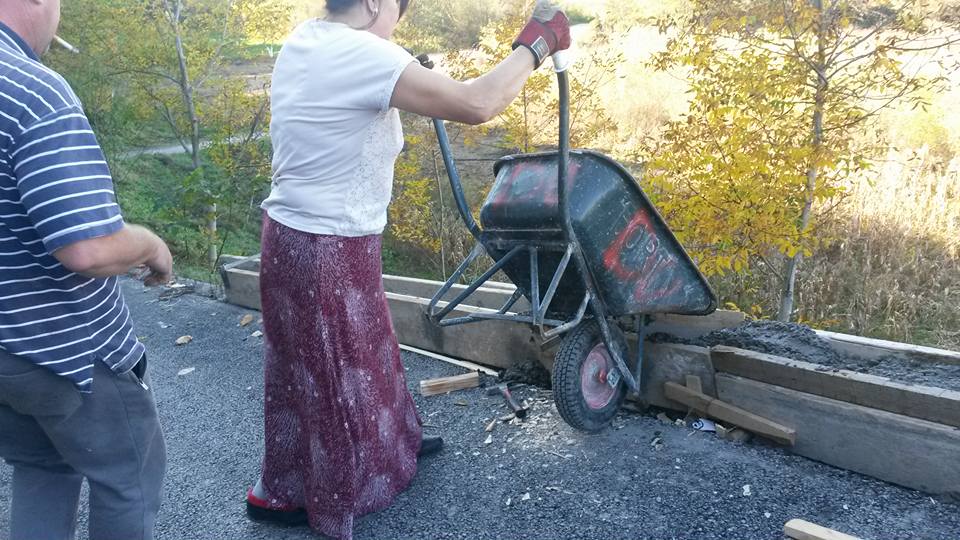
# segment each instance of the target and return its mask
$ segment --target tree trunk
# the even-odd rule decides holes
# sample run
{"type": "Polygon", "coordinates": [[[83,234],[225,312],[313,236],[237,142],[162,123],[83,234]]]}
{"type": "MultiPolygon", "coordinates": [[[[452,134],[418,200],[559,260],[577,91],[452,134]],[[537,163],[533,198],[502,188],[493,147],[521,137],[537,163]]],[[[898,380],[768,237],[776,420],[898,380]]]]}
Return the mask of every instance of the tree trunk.
{"type": "MultiPolygon", "coordinates": [[[[200,123],[194,98],[194,88],[191,82],[186,56],[179,24],[182,10],[182,0],[177,0],[172,19],[180,78],[180,89],[185,108],[191,124],[191,148],[192,172],[196,173],[202,168],[201,153],[200,123]]],[[[214,267],[219,256],[217,245],[218,211],[216,202],[212,202],[208,207],[206,230],[208,241],[208,262],[211,268],[214,267]]]]}
{"type": "Polygon", "coordinates": [[[212,270],[214,268],[219,257],[217,238],[218,238],[218,207],[215,202],[208,207],[208,213],[207,230],[209,243],[208,246],[208,261],[212,270]]]}
{"type": "MultiPolygon", "coordinates": [[[[812,153],[807,171],[807,178],[804,192],[805,198],[800,220],[800,234],[805,234],[811,222],[815,191],[820,173],[820,161],[823,145],[823,123],[828,85],[826,60],[827,16],[823,9],[822,0],[813,0],[819,19],[817,40],[818,44],[817,58],[815,66],[817,81],[812,124],[812,153]]],[[[784,322],[790,322],[794,311],[796,279],[803,256],[802,249],[793,256],[787,259],[783,276],[783,284],[777,320],[784,322]]]]}

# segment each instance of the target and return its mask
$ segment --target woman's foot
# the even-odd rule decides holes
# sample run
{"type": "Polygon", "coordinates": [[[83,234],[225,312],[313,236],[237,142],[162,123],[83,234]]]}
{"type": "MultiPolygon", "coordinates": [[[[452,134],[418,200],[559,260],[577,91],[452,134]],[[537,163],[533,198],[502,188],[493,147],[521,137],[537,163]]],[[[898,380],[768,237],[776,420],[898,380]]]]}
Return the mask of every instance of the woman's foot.
{"type": "Polygon", "coordinates": [[[282,525],[291,526],[308,525],[308,517],[305,509],[301,508],[286,508],[276,509],[270,507],[268,501],[255,496],[252,488],[247,492],[246,503],[246,512],[249,518],[254,521],[269,522],[282,525]]]}
{"type": "Polygon", "coordinates": [[[418,458],[438,453],[442,448],[444,443],[442,437],[423,437],[420,449],[418,453],[418,458]]]}

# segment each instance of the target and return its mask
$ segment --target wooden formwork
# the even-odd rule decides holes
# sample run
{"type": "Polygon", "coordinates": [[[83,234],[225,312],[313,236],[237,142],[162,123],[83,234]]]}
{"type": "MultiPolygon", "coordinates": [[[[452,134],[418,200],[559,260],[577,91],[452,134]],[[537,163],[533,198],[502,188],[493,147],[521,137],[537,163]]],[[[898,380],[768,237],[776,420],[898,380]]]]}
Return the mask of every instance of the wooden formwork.
{"type": "MultiPolygon", "coordinates": [[[[902,383],[883,378],[727,347],[708,348],[662,343],[645,344],[642,396],[645,404],[683,411],[689,406],[670,400],[664,391],[667,382],[683,385],[691,374],[699,378],[703,394],[796,430],[795,444],[788,450],[806,457],[928,493],[960,495],[960,392],[902,383]]],[[[406,345],[484,365],[505,368],[519,361],[536,360],[551,369],[556,343],[545,344],[531,327],[499,320],[441,329],[427,319],[424,308],[442,283],[394,276],[383,276],[398,341],[406,345]]],[[[839,351],[870,357],[893,356],[915,360],[960,363],[960,353],[832,333],[818,333],[839,351]]],[[[259,310],[259,258],[228,258],[222,272],[228,302],[259,310]]],[[[721,328],[731,328],[743,323],[744,314],[722,311],[707,317],[659,316],[650,329],[692,339],[721,328]]],[[[515,290],[511,284],[488,284],[471,298],[473,305],[459,307],[458,314],[498,309],[515,290]]],[[[451,300],[463,287],[456,288],[444,299],[451,300]]],[[[637,337],[627,334],[633,348],[637,337]]]]}

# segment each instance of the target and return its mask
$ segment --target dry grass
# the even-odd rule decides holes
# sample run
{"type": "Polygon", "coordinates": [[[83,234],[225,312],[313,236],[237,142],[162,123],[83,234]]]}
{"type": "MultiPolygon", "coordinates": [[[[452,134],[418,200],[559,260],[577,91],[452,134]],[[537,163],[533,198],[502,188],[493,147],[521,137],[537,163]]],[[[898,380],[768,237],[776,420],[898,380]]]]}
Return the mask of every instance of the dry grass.
{"type": "Polygon", "coordinates": [[[825,233],[837,240],[831,247],[817,254],[806,263],[800,280],[801,308],[805,319],[837,330],[910,342],[956,348],[960,346],[960,185],[960,157],[948,163],[932,159],[927,148],[919,152],[907,154],[891,151],[881,169],[852,181],[846,198],[835,217],[825,224],[825,233]]]}

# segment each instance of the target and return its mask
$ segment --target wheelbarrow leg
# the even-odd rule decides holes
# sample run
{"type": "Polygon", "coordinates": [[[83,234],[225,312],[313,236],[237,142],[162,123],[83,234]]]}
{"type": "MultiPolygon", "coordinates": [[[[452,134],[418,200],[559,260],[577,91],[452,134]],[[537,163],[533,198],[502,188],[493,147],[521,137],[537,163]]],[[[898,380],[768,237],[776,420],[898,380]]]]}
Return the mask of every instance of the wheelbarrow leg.
{"type": "MultiPolygon", "coordinates": [[[[635,393],[639,393],[638,379],[634,377],[633,373],[629,368],[624,357],[621,353],[621,350],[628,350],[627,343],[618,343],[615,339],[609,325],[604,308],[599,299],[593,297],[590,303],[595,318],[600,328],[604,343],[617,368],[618,375],[624,378],[628,388],[635,393]]],[[[610,386],[615,387],[619,382],[619,378],[614,376],[608,378],[610,386]]]]}
{"type": "Polygon", "coordinates": [[[434,296],[429,303],[427,313],[435,322],[442,318],[442,315],[436,315],[436,307],[441,298],[458,282],[460,278],[476,259],[485,253],[483,245],[478,241],[469,255],[461,264],[442,287],[434,296]]]}
{"type": "Polygon", "coordinates": [[[642,383],[642,377],[643,359],[645,347],[645,339],[648,327],[651,321],[650,315],[644,314],[640,314],[636,321],[636,332],[638,340],[637,351],[637,358],[634,376],[636,380],[637,389],[635,393],[640,394],[639,389],[642,383]]]}

